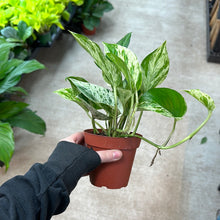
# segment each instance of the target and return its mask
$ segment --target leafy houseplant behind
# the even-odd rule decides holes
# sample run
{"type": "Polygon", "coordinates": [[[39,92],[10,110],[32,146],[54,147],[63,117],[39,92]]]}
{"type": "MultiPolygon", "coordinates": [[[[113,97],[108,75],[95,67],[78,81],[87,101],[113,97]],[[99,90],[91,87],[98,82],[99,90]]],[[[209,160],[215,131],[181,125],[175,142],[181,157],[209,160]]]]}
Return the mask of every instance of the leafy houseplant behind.
{"type": "Polygon", "coordinates": [[[24,21],[20,21],[17,27],[17,29],[9,26],[4,28],[0,31],[1,35],[5,38],[6,42],[17,43],[17,45],[13,48],[13,57],[16,58],[21,59],[25,59],[31,55],[31,49],[29,45],[28,44],[28,40],[31,36],[33,32],[33,28],[32,27],[28,27],[26,23],[24,21]]]}
{"type": "Polygon", "coordinates": [[[111,3],[106,0],[86,0],[88,1],[84,1],[84,3],[82,6],[78,7],[75,18],[74,17],[75,22],[80,23],[82,23],[82,28],[84,34],[89,35],[95,34],[97,26],[98,27],[99,26],[101,17],[103,17],[104,13],[113,10],[113,7],[111,3]]]}
{"type": "MultiPolygon", "coordinates": [[[[126,142],[125,146],[134,139],[143,140],[157,148],[155,157],[162,150],[173,148],[192,138],[206,123],[209,119],[215,107],[214,102],[208,95],[196,89],[185,91],[203,104],[208,110],[208,116],[201,125],[185,138],[174,144],[167,146],[174,132],[177,122],[183,117],[187,110],[186,102],[181,94],[174,90],[169,88],[155,88],[164,81],[167,76],[169,69],[169,60],[165,42],[158,48],[148,55],[139,63],[135,54],[127,48],[130,41],[131,34],[128,34],[124,37],[116,44],[112,44],[104,43],[105,53],[103,53],[98,45],[83,35],[71,33],[77,41],[94,59],[95,63],[101,70],[104,81],[109,85],[111,89],[92,84],[80,77],[71,76],[66,79],[71,83],[71,88],[57,90],[56,93],[67,99],[75,102],[83,108],[91,120],[93,129],[85,132],[85,141],[88,147],[92,147],[95,150],[101,150],[101,146],[110,138],[110,143],[118,142],[120,138],[126,142]],[[173,126],[167,140],[162,144],[157,144],[146,138],[136,133],[144,111],[153,111],[167,117],[173,118],[173,126]],[[88,143],[92,136],[96,136],[106,139],[95,146],[96,142],[88,143]],[[135,116],[139,111],[139,116],[135,124],[135,116]],[[105,126],[100,124],[99,120],[104,121],[105,126]]],[[[118,149],[123,150],[123,159],[113,164],[108,164],[102,165],[90,174],[91,183],[97,186],[106,186],[109,188],[120,188],[127,185],[129,177],[124,181],[119,180],[125,171],[121,166],[126,159],[128,153],[131,160],[128,173],[129,176],[134,157],[131,155],[129,147],[124,150],[119,143],[118,149]],[[117,169],[110,173],[114,165],[117,169]],[[107,177],[103,176],[107,173],[107,177]]],[[[107,149],[112,148],[116,149],[116,146],[109,145],[107,149]]],[[[134,153],[139,144],[137,142],[134,153]]]]}
{"type": "Polygon", "coordinates": [[[61,17],[64,10],[66,6],[62,1],[48,0],[34,0],[36,1],[28,0],[22,1],[7,1],[0,5],[0,10],[4,10],[8,12],[4,15],[8,17],[7,22],[5,25],[9,25],[13,27],[17,26],[20,21],[24,21],[28,27],[32,27],[34,31],[32,35],[34,39],[39,44],[43,46],[47,45],[51,45],[53,39],[56,34],[54,33],[59,33],[63,26],[61,22],[61,17]]]}
{"type": "Polygon", "coordinates": [[[20,44],[6,42],[6,40],[0,37],[0,163],[1,166],[3,161],[7,171],[9,163],[14,151],[14,144],[13,127],[19,127],[27,130],[34,133],[40,134],[44,134],[46,130],[46,126],[44,121],[34,112],[28,108],[28,104],[23,102],[11,100],[11,94],[16,95],[18,92],[27,95],[27,92],[23,88],[16,86],[20,80],[22,74],[26,74],[34,71],[39,69],[43,69],[44,65],[41,64],[35,60],[31,60],[25,61],[18,59],[10,59],[10,50],[20,44]]]}

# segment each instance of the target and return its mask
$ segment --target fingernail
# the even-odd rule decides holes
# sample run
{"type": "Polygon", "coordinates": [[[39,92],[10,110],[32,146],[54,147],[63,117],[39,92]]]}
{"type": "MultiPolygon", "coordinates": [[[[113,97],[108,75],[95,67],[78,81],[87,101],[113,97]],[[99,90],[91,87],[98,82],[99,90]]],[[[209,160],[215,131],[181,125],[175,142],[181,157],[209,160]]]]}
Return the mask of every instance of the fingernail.
{"type": "Polygon", "coordinates": [[[122,153],[119,151],[114,151],[113,154],[113,158],[114,160],[118,160],[122,157],[122,153]]]}

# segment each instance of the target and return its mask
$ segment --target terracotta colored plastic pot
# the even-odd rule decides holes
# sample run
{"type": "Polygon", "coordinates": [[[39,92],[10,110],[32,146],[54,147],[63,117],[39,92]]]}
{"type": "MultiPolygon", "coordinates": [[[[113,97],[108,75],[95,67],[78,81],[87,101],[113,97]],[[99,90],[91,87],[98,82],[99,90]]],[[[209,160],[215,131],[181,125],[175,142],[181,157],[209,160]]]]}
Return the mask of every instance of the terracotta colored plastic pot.
{"type": "Polygon", "coordinates": [[[123,155],[122,159],[116,162],[101,164],[100,166],[90,173],[90,182],[94,185],[100,187],[104,186],[110,189],[118,189],[124,187],[128,185],[130,175],[136,151],[140,144],[141,139],[136,137],[121,138],[115,137],[111,137],[93,134],[93,129],[89,129],[84,131],[85,142],[88,147],[94,149],[95,151],[115,149],[118,149],[122,151],[123,155]]]}
{"type": "Polygon", "coordinates": [[[82,27],[81,25],[83,33],[86,35],[94,35],[96,32],[96,28],[95,26],[93,30],[91,30],[87,29],[82,23],[82,27]]]}

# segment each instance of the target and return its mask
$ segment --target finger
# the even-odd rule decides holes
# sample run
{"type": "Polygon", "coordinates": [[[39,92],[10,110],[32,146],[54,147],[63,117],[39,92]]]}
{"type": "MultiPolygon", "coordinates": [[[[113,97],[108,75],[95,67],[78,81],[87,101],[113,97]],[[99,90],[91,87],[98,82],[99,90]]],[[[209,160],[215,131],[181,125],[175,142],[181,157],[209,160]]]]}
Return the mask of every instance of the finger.
{"type": "Polygon", "coordinates": [[[75,133],[73,136],[72,134],[73,141],[74,143],[79,144],[84,144],[84,136],[83,132],[79,132],[75,133]]]}
{"type": "Polygon", "coordinates": [[[101,159],[102,164],[103,163],[107,163],[117,161],[121,159],[123,155],[121,151],[119,150],[107,150],[105,151],[97,151],[97,152],[99,155],[101,159]]]}
{"type": "Polygon", "coordinates": [[[84,136],[83,132],[79,132],[75,133],[67,137],[60,140],[61,141],[66,141],[78,144],[84,144],[84,136]]]}

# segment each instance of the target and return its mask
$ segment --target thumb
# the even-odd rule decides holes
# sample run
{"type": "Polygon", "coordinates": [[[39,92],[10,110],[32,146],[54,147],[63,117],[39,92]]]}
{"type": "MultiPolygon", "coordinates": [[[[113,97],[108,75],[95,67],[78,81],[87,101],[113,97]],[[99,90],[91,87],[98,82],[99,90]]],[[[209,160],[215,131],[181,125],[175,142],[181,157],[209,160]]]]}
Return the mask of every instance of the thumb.
{"type": "Polygon", "coordinates": [[[97,152],[99,155],[101,159],[102,164],[103,163],[107,163],[117,161],[121,159],[123,155],[121,151],[119,150],[107,150],[105,151],[97,151],[97,152]]]}

